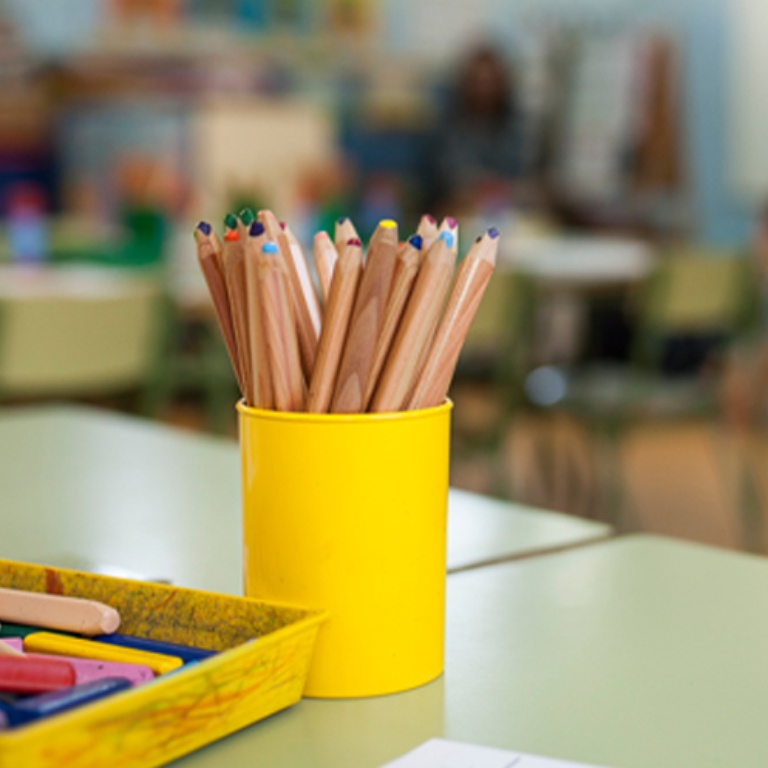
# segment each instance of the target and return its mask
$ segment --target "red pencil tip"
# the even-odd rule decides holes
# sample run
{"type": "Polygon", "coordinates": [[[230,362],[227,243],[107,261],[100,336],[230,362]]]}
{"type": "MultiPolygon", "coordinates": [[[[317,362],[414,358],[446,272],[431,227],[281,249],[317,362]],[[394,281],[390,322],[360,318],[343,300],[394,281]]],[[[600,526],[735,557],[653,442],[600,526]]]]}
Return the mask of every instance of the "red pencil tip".
{"type": "Polygon", "coordinates": [[[286,224],[284,221],[280,221],[279,224],[281,230],[285,230],[286,228],[286,224]]]}
{"type": "Polygon", "coordinates": [[[347,241],[347,245],[360,246],[362,244],[360,240],[356,238],[352,238],[347,241]]]}
{"type": "Polygon", "coordinates": [[[235,242],[239,240],[239,234],[237,230],[229,230],[225,235],[224,240],[228,242],[235,242]]]}

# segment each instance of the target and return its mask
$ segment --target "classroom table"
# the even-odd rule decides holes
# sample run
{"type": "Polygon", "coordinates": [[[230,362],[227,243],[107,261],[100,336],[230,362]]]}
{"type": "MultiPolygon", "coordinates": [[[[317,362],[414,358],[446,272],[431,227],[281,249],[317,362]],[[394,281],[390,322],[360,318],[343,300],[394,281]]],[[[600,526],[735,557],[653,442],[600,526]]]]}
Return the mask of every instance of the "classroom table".
{"type": "MultiPolygon", "coordinates": [[[[4,459],[0,464],[1,557],[119,575],[166,580],[182,585],[231,593],[241,592],[241,502],[239,450],[234,440],[191,433],[138,418],[83,406],[39,406],[0,409],[0,445],[4,459]]],[[[474,567],[484,563],[588,543],[612,535],[608,525],[486,498],[452,488],[449,495],[449,567],[453,570],[474,567]]]]}
{"type": "Polygon", "coordinates": [[[499,254],[498,269],[521,272],[542,283],[573,289],[601,288],[627,285],[644,280],[649,276],[655,264],[653,249],[647,242],[633,238],[586,235],[534,236],[513,235],[504,240],[499,254]]]}
{"type": "Polygon", "coordinates": [[[178,768],[269,766],[273,768],[374,768],[435,736],[614,768],[764,768],[768,761],[765,725],[768,708],[768,600],[768,562],[763,558],[650,536],[632,535],[559,553],[470,570],[448,578],[446,672],[439,680],[408,693],[364,700],[328,701],[304,699],[294,707],[175,762],[178,768]]]}

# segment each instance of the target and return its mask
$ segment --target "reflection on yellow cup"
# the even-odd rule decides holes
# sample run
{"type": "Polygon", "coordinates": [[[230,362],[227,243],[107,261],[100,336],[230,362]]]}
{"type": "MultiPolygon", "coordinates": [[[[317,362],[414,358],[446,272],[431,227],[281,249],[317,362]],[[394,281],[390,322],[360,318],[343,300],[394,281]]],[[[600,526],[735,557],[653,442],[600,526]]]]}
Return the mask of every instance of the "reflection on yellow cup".
{"type": "Polygon", "coordinates": [[[401,413],[320,415],[259,410],[239,404],[244,501],[244,570],[246,595],[330,611],[330,618],[321,629],[305,692],[307,696],[338,698],[379,695],[410,689],[437,678],[443,669],[447,507],[451,402],[438,407],[401,413]]]}

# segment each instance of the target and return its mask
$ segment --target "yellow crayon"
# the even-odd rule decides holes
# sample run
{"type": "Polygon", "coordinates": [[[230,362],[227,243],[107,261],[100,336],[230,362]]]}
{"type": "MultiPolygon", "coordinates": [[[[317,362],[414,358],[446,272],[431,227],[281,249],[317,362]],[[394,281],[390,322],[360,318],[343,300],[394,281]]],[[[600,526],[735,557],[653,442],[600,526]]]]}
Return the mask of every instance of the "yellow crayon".
{"type": "Polygon", "coordinates": [[[156,674],[168,673],[182,666],[184,662],[178,657],[165,655],[152,652],[111,645],[104,643],[45,632],[35,632],[24,637],[24,649],[28,652],[68,656],[103,661],[139,664],[147,666],[156,674]]]}

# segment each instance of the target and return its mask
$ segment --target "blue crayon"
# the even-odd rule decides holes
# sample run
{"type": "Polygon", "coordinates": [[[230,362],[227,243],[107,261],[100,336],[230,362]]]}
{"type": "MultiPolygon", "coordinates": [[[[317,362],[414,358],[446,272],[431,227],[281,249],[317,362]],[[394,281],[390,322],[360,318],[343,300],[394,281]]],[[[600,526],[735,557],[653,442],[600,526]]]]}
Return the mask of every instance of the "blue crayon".
{"type": "Polygon", "coordinates": [[[131,682],[123,678],[114,677],[101,679],[53,692],[20,699],[12,705],[2,705],[2,710],[8,722],[12,726],[20,725],[60,713],[97,700],[132,687],[131,682]]]}
{"type": "Polygon", "coordinates": [[[91,639],[103,643],[181,658],[186,663],[192,661],[201,661],[215,655],[216,651],[192,647],[179,644],[131,636],[117,633],[96,636],[91,639]]]}

